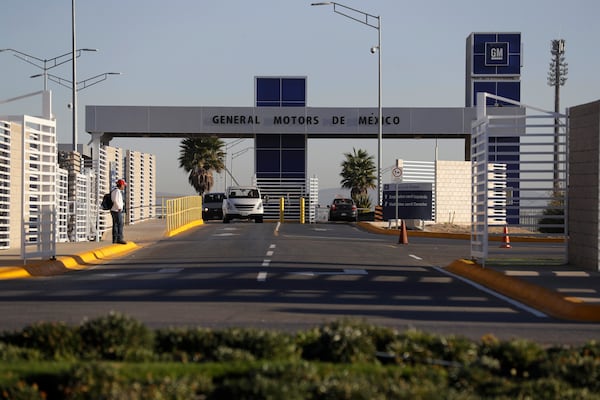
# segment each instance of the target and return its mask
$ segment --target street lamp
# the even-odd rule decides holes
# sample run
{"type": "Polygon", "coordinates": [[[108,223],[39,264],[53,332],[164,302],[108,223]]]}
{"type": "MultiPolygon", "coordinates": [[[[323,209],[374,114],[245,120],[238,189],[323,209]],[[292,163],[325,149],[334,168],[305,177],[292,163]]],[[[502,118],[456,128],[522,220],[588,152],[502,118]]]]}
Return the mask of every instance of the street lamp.
{"type": "MultiPolygon", "coordinates": [[[[44,76],[44,91],[47,91],[47,71],[61,65],[71,61],[72,57],[72,52],[67,53],[48,59],[42,59],[11,48],[7,48],[3,49],[0,49],[0,52],[8,52],[13,53],[14,56],[43,70],[43,73],[38,76],[44,76]]],[[[86,48],[76,50],[76,58],[80,57],[82,52],[94,52],[99,51],[96,49],[86,48]]]]}
{"type": "Polygon", "coordinates": [[[313,6],[332,5],[334,12],[365,25],[378,30],[378,44],[370,49],[371,53],[378,52],[378,168],[377,186],[378,196],[378,205],[382,205],[383,196],[382,179],[382,79],[381,56],[381,17],[370,14],[344,5],[336,2],[318,2],[310,4],[313,6]]]}
{"type": "MultiPolygon", "coordinates": [[[[228,142],[225,146],[225,152],[227,156],[229,154],[228,150],[233,147],[236,146],[245,140],[244,138],[238,138],[229,143],[228,142]]],[[[226,165],[226,161],[225,164],[225,172],[226,170],[225,177],[225,190],[227,186],[227,174],[231,175],[231,172],[227,170],[226,165]]]]}
{"type": "Polygon", "coordinates": [[[235,183],[236,185],[240,185],[239,184],[233,175],[233,160],[238,157],[242,155],[252,149],[253,149],[253,146],[249,146],[241,150],[232,153],[230,163],[231,163],[230,170],[230,174],[232,179],[235,183]]]}
{"type": "Polygon", "coordinates": [[[4,49],[0,49],[0,52],[10,52],[16,57],[42,70],[42,74],[37,75],[44,77],[44,85],[43,89],[44,97],[42,114],[46,119],[51,119],[52,117],[51,101],[47,83],[48,79],[48,71],[56,67],[71,61],[74,55],[76,58],[80,57],[82,52],[94,52],[98,49],[87,48],[79,49],[73,53],[69,52],[49,59],[44,59],[10,48],[6,48],[4,49]]]}
{"type": "MultiPolygon", "coordinates": [[[[107,73],[102,73],[78,82],[76,84],[76,91],[79,91],[103,81],[107,79],[109,75],[121,75],[121,72],[105,72],[107,73]]],[[[73,90],[72,81],[57,76],[52,74],[47,73],[45,74],[36,74],[29,77],[32,78],[43,76],[47,79],[60,85],[68,88],[73,90]]]]}

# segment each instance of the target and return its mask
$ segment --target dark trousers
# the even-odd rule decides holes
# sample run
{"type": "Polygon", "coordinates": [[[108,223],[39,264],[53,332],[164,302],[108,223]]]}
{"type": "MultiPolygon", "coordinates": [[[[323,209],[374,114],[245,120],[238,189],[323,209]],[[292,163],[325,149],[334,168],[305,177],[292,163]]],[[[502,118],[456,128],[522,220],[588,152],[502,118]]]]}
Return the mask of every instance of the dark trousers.
{"type": "Polygon", "coordinates": [[[111,211],[112,221],[113,222],[112,229],[112,235],[113,243],[124,240],[123,235],[123,229],[124,221],[123,212],[111,211]]]}

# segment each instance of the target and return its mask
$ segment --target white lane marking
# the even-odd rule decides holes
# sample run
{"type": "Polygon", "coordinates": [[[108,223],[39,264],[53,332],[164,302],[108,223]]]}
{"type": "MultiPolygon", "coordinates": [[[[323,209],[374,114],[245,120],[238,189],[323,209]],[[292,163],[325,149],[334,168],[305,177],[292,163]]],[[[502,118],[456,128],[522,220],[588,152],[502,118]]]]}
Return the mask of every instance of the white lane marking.
{"type": "Polygon", "coordinates": [[[363,269],[344,269],[344,273],[348,275],[368,275],[367,271],[363,269]]]}
{"type": "Polygon", "coordinates": [[[329,276],[334,275],[368,275],[367,271],[363,269],[344,269],[343,272],[338,271],[322,272],[306,271],[294,272],[291,274],[310,276],[317,276],[321,275],[325,276],[325,275],[329,276]]]}
{"type": "Polygon", "coordinates": [[[268,247],[271,249],[272,249],[276,248],[276,245],[274,244],[272,244],[268,247]]]}
{"type": "Polygon", "coordinates": [[[264,267],[268,267],[270,263],[270,260],[266,259],[264,261],[263,259],[262,266],[264,267]]]}
{"type": "Polygon", "coordinates": [[[182,269],[184,268],[163,268],[158,270],[158,273],[178,273],[184,270],[182,269]]]}
{"type": "Polygon", "coordinates": [[[269,257],[273,255],[274,253],[274,252],[270,250],[266,252],[266,256],[270,256],[269,257]]]}
{"type": "MultiPolygon", "coordinates": [[[[304,235],[298,235],[286,234],[285,237],[288,238],[309,238],[313,239],[336,240],[352,241],[369,242],[385,242],[387,239],[369,238],[353,238],[337,236],[326,236],[304,235]]],[[[390,247],[396,248],[393,246],[390,247]]]]}
{"type": "Polygon", "coordinates": [[[215,236],[224,237],[229,236],[236,236],[240,234],[234,233],[226,232],[224,233],[217,233],[212,235],[215,236]]]}
{"type": "Polygon", "coordinates": [[[262,271],[260,272],[259,272],[257,277],[257,281],[262,282],[266,281],[267,276],[267,272],[262,271]]]}
{"type": "Polygon", "coordinates": [[[537,317],[542,318],[547,318],[547,315],[537,310],[517,301],[510,298],[485,287],[479,284],[469,280],[461,276],[454,274],[439,267],[435,266],[433,268],[442,273],[450,276],[466,283],[476,288],[477,289],[496,297],[502,300],[507,302],[515,307],[532,314],[537,317]]]}
{"type": "Polygon", "coordinates": [[[409,254],[409,256],[413,258],[418,260],[422,260],[422,258],[412,254],[409,254]]]}
{"type": "Polygon", "coordinates": [[[281,223],[279,220],[277,223],[274,231],[275,235],[278,235],[279,234],[279,230],[281,223]]]}

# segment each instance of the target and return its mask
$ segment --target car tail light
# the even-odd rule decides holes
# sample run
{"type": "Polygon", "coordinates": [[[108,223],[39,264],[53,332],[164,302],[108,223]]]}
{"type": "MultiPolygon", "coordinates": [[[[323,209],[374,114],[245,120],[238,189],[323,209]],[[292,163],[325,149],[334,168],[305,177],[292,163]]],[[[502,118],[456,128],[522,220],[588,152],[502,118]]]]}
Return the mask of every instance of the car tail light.
{"type": "Polygon", "coordinates": [[[352,205],[352,209],[353,211],[357,210],[357,209],[356,205],[352,205]]]}
{"type": "Polygon", "coordinates": [[[336,209],[336,205],[334,204],[332,204],[331,207],[332,210],[335,210],[336,209]]]}

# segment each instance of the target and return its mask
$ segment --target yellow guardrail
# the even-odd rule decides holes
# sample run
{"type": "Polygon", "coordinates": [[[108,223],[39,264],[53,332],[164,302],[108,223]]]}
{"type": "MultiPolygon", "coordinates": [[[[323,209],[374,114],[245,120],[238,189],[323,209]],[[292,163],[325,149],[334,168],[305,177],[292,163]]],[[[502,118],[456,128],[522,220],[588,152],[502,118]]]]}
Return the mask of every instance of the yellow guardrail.
{"type": "Polygon", "coordinates": [[[178,198],[167,200],[166,205],[166,215],[167,235],[170,236],[177,233],[181,230],[191,226],[203,224],[202,215],[202,196],[187,196],[178,198]]]}

